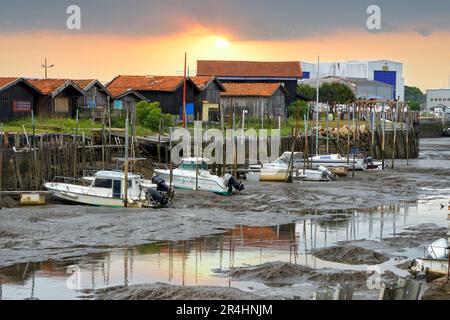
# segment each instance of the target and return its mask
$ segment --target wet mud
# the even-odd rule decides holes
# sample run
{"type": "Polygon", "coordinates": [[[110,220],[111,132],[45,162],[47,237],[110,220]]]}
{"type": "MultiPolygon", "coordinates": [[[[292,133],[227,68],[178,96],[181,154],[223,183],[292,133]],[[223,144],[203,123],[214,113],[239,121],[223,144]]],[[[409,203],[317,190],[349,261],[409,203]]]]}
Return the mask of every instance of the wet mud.
{"type": "Polygon", "coordinates": [[[346,246],[336,246],[325,248],[318,250],[314,250],[312,253],[314,256],[326,261],[336,262],[341,263],[352,265],[374,265],[381,264],[390,260],[390,258],[373,250],[367,249],[360,247],[352,246],[348,245],[346,246]]]}
{"type": "MultiPolygon", "coordinates": [[[[260,184],[246,183],[246,190],[229,197],[190,191],[178,191],[172,207],[159,210],[131,210],[59,205],[55,204],[36,208],[7,208],[0,211],[0,268],[28,262],[56,261],[106,252],[118,248],[127,248],[162,241],[174,241],[185,240],[222,233],[237,226],[278,226],[303,221],[312,217],[319,223],[339,224],[347,219],[353,209],[366,209],[448,197],[450,192],[450,140],[431,139],[422,142],[420,159],[411,160],[408,167],[405,161],[396,161],[396,169],[382,172],[360,172],[336,182],[324,183],[305,182],[290,184],[264,183],[260,184]]],[[[386,234],[378,241],[364,239],[331,243],[332,247],[318,250],[312,253],[321,260],[352,265],[377,265],[385,262],[405,250],[422,246],[447,235],[448,229],[425,221],[394,234],[386,234]]],[[[365,271],[324,269],[314,269],[305,266],[275,262],[253,267],[232,269],[229,274],[231,279],[250,280],[268,284],[295,285],[303,281],[320,285],[333,285],[339,282],[350,282],[363,289],[370,274],[365,271]]],[[[97,291],[93,297],[97,299],[170,298],[203,298],[226,299],[227,294],[240,296],[239,292],[227,288],[215,289],[200,287],[178,287],[159,285],[119,287],[97,291]]],[[[382,277],[395,279],[396,275],[387,272],[382,277]]],[[[276,291],[272,289],[261,296],[273,296],[276,291]]],[[[241,297],[254,297],[246,292],[241,297]]]]}
{"type": "Polygon", "coordinates": [[[83,292],[86,294],[85,299],[104,300],[226,300],[230,301],[237,300],[264,300],[268,299],[275,300],[279,300],[283,298],[274,296],[268,297],[261,296],[234,288],[206,286],[199,286],[195,287],[189,286],[180,286],[158,283],[154,284],[130,286],[129,287],[121,286],[97,290],[92,292],[88,291],[83,292]]]}

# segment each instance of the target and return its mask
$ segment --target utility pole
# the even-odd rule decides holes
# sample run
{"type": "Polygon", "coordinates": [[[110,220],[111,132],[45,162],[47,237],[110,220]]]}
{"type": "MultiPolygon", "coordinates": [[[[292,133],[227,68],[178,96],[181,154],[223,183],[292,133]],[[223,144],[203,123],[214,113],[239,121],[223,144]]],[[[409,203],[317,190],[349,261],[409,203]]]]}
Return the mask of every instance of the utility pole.
{"type": "Polygon", "coordinates": [[[318,57],[317,72],[316,92],[316,147],[316,154],[318,157],[319,153],[319,96],[320,76],[320,56],[318,57]]]}
{"type": "Polygon", "coordinates": [[[41,65],[43,66],[41,67],[45,69],[45,79],[48,79],[48,69],[52,68],[56,65],[53,64],[49,65],[47,63],[47,58],[45,58],[45,64],[41,65]]]}

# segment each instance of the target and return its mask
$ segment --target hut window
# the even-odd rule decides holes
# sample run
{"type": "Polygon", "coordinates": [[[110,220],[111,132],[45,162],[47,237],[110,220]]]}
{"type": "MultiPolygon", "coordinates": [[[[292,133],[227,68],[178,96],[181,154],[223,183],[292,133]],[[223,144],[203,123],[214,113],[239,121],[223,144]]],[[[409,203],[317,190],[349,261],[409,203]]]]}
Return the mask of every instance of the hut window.
{"type": "Polygon", "coordinates": [[[123,101],[121,100],[115,100],[114,103],[114,109],[118,110],[122,110],[123,108],[123,101]]]}

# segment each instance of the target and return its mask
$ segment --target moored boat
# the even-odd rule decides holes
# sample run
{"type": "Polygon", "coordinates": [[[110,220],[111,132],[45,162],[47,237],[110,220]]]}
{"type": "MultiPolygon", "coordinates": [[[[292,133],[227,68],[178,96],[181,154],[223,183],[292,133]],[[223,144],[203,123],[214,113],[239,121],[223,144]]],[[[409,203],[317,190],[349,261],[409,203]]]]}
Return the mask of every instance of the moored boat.
{"type": "Polygon", "coordinates": [[[163,207],[170,203],[171,199],[171,194],[164,181],[155,179],[156,184],[151,181],[144,179],[141,175],[130,173],[128,175],[128,191],[125,198],[125,173],[121,171],[98,171],[93,177],[80,179],[74,179],[62,177],[56,177],[53,182],[44,183],[47,190],[55,197],[61,200],[84,205],[115,207],[133,207],[137,208],[148,207],[163,207]]]}
{"type": "Polygon", "coordinates": [[[304,165],[303,153],[295,152],[292,159],[292,152],[285,152],[282,156],[273,162],[262,165],[250,165],[246,176],[249,181],[263,181],[282,182],[286,182],[290,175],[289,168],[292,161],[293,168],[292,172],[293,174],[292,179],[295,181],[328,181],[337,179],[336,175],[332,174],[326,167],[319,167],[316,169],[311,169],[309,168],[303,169],[304,165]]]}
{"type": "MultiPolygon", "coordinates": [[[[206,191],[224,195],[230,195],[236,191],[241,191],[244,189],[244,185],[236,180],[234,177],[228,174],[222,177],[211,174],[208,168],[209,159],[203,158],[184,158],[182,163],[178,168],[174,169],[172,174],[173,178],[173,186],[178,189],[195,190],[206,191]]],[[[166,169],[158,169],[154,172],[164,179],[168,181],[170,180],[170,170],[166,169]]]]}

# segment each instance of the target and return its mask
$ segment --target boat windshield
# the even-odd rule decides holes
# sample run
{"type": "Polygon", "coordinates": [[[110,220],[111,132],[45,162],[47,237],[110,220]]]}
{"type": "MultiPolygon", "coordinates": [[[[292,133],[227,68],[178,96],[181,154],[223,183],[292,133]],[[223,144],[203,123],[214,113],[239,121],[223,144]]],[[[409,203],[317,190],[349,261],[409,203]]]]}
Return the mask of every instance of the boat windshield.
{"type": "MultiPolygon", "coordinates": [[[[293,153],[284,153],[280,158],[275,161],[275,163],[284,164],[289,164],[291,160],[292,154],[293,153]]],[[[304,159],[303,158],[303,154],[299,153],[294,153],[294,164],[301,163],[303,163],[304,159]]]]}
{"type": "Polygon", "coordinates": [[[184,162],[177,168],[181,170],[194,171],[198,168],[199,170],[203,170],[207,171],[208,169],[208,165],[204,162],[203,162],[200,164],[196,164],[193,162],[184,162]]]}

